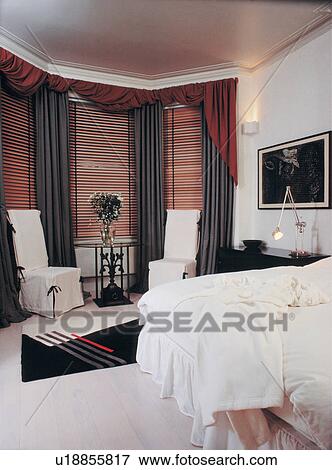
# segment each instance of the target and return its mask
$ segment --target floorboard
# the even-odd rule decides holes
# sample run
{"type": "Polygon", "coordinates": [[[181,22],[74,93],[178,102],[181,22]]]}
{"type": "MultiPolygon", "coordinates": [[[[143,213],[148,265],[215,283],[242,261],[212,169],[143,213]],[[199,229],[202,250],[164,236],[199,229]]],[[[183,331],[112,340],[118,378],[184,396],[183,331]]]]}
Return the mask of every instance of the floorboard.
{"type": "MultiPolygon", "coordinates": [[[[137,364],[109,369],[99,370],[25,383],[21,383],[21,343],[22,327],[26,328],[30,324],[35,325],[38,320],[34,317],[21,324],[14,324],[0,332],[0,449],[193,449],[190,442],[192,420],[180,413],[174,399],[159,399],[160,387],[154,383],[149,375],[141,372],[137,364]]],[[[92,305],[88,303],[88,308],[92,310],[92,305]]]]}

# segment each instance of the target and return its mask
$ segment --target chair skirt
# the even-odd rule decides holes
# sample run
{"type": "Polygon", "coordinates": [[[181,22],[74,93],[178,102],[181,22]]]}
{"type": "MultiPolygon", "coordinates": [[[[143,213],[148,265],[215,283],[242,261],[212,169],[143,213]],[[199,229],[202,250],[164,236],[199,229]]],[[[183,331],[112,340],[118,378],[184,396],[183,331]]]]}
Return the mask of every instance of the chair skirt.
{"type": "Polygon", "coordinates": [[[21,283],[20,300],[21,304],[27,311],[51,318],[58,316],[74,308],[84,305],[82,289],[80,281],[81,270],[79,268],[57,267],[46,267],[24,272],[24,279],[21,283]]]}
{"type": "Polygon", "coordinates": [[[159,260],[151,261],[149,264],[149,289],[157,286],[158,285],[167,283],[179,280],[186,278],[191,278],[196,276],[196,260],[180,259],[170,259],[165,258],[159,260]]]}

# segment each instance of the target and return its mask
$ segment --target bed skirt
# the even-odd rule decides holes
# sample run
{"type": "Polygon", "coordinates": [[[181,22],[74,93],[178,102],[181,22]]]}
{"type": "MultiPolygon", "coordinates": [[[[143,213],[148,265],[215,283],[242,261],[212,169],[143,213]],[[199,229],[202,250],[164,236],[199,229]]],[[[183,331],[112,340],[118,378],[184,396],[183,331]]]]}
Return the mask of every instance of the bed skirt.
{"type": "MultiPolygon", "coordinates": [[[[193,357],[165,334],[148,333],[143,329],[140,335],[137,352],[137,361],[142,371],[151,374],[154,381],[161,385],[160,398],[174,398],[177,402],[180,411],[193,419],[193,426],[190,440],[193,445],[207,449],[230,449],[241,450],[245,448],[238,436],[234,431],[225,412],[217,412],[215,424],[205,427],[203,425],[195,393],[195,372],[193,357]]],[[[317,446],[290,425],[268,411],[264,413],[269,425],[271,433],[271,440],[263,444],[259,449],[268,449],[307,450],[317,449],[317,446]]]]}

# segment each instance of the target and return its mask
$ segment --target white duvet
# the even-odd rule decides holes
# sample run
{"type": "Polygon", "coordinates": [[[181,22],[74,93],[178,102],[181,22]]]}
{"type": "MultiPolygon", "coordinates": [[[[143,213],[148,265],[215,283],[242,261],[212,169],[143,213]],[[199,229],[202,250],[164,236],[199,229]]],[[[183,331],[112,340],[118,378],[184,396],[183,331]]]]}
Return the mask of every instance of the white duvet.
{"type": "MultiPolygon", "coordinates": [[[[332,423],[331,400],[332,366],[331,350],[332,338],[331,304],[327,295],[331,292],[332,263],[330,258],[304,268],[291,267],[222,275],[207,276],[156,287],[143,296],[139,303],[139,308],[144,315],[157,311],[172,311],[175,318],[179,312],[193,311],[193,321],[197,323],[208,314],[218,323],[226,312],[236,312],[247,319],[253,314],[268,312],[278,319],[286,311],[295,320],[288,321],[288,332],[279,327],[258,332],[247,328],[245,332],[230,327],[226,332],[188,332],[195,349],[196,385],[197,407],[202,418],[203,425],[208,426],[214,422],[217,412],[224,411],[244,442],[245,447],[253,447],[253,442],[258,445],[267,440],[269,435],[259,410],[268,407],[281,408],[286,394],[294,408],[294,412],[306,425],[311,439],[323,448],[332,448],[332,423]],[[310,356],[306,354],[307,349],[303,343],[304,338],[310,339],[310,356]],[[243,432],[243,428],[248,429],[250,422],[254,423],[251,435],[243,432]]],[[[269,326],[269,315],[256,315],[255,326],[269,326]]],[[[181,333],[171,333],[180,344],[181,333]]]]}

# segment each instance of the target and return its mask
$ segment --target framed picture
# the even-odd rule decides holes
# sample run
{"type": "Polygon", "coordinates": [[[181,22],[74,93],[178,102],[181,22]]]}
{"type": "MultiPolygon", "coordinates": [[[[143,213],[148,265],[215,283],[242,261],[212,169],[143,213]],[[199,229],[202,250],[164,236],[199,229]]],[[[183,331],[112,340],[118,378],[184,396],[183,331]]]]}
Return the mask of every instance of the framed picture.
{"type": "MultiPolygon", "coordinates": [[[[258,209],[281,209],[287,185],[290,186],[297,208],[301,209],[326,208],[331,208],[330,185],[331,131],[276,145],[258,150],[258,209]]],[[[288,203],[286,207],[291,207],[288,203]]]]}

